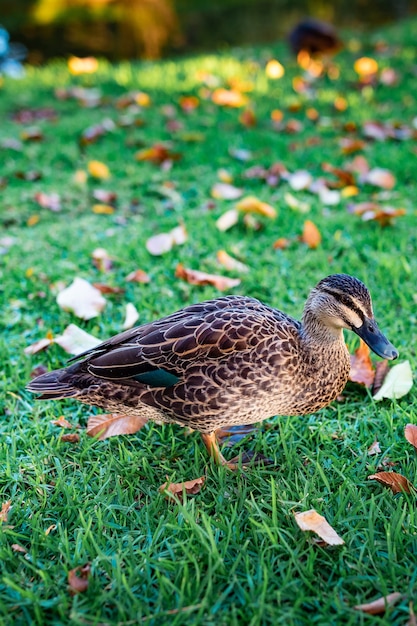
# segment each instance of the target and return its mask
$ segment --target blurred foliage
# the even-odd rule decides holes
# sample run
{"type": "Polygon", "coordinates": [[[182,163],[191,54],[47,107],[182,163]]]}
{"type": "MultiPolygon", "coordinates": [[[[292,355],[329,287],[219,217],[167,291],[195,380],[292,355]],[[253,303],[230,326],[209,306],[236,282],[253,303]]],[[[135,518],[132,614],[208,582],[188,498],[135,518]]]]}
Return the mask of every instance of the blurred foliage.
{"type": "Polygon", "coordinates": [[[365,0],[299,0],[295,3],[291,0],[2,0],[1,22],[10,32],[15,39],[24,43],[30,51],[29,60],[35,63],[56,56],[97,54],[111,59],[130,58],[157,58],[167,53],[276,40],[286,35],[296,22],[307,15],[330,21],[338,25],[359,26],[402,18],[417,10],[417,0],[380,0],[370,3],[365,0]]]}

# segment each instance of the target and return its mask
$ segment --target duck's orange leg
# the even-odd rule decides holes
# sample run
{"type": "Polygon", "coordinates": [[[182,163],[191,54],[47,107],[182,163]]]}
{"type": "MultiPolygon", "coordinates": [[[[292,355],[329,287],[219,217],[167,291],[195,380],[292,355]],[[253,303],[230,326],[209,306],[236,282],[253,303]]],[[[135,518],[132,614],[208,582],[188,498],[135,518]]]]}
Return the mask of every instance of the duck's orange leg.
{"type": "Polygon", "coordinates": [[[219,448],[215,432],[207,434],[208,433],[201,433],[201,436],[210,456],[214,459],[216,463],[227,467],[234,472],[238,468],[238,464],[234,459],[231,461],[227,461],[222,454],[219,448]]]}

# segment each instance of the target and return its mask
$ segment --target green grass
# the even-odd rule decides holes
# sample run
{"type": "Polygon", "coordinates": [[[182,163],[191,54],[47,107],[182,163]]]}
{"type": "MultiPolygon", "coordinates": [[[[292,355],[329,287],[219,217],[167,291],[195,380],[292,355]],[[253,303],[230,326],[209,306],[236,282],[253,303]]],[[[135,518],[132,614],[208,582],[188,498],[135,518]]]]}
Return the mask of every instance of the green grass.
{"type": "MultiPolygon", "coordinates": [[[[340,79],[319,81],[312,99],[295,94],[290,83],[299,70],[283,48],[245,49],[219,55],[150,64],[102,65],[92,77],[71,77],[62,62],[31,70],[21,82],[5,81],[0,90],[0,140],[19,137],[22,127],[10,118],[18,108],[52,106],[58,113],[57,122],[39,121],[45,140],[25,143],[21,152],[3,148],[1,175],[7,183],[1,194],[2,237],[11,236],[16,241],[1,258],[2,323],[5,329],[1,341],[0,503],[12,500],[10,518],[0,531],[0,621],[5,624],[152,624],[159,625],[374,624],[376,618],[353,611],[353,605],[399,590],[405,599],[377,620],[382,625],[405,625],[417,585],[417,516],[414,496],[397,496],[366,479],[386,457],[397,464],[393,468],[415,481],[417,461],[403,434],[404,424],[416,421],[417,402],[414,390],[401,401],[376,404],[360,387],[348,387],[345,403],[336,403],[312,417],[276,418],[264,423],[238,447],[252,448],[274,459],[276,465],[233,474],[210,463],[197,434],[188,435],[178,427],[149,425],[136,435],[95,442],[84,435],[77,445],[60,442],[61,429],[49,423],[60,415],[83,427],[93,409],[70,402],[37,403],[23,388],[35,366],[60,367],[67,357],[57,345],[31,358],[24,355],[24,348],[50,331],[59,335],[71,321],[102,338],[120,331],[126,302],[135,302],[143,323],[192,302],[219,295],[214,288],[190,286],[174,278],[176,263],[213,272],[228,273],[216,264],[216,251],[226,249],[252,268],[235,292],[258,297],[298,317],[309,289],[322,277],[332,272],[348,272],[366,281],[372,293],[377,320],[404,358],[415,367],[416,319],[415,140],[367,142],[363,152],[371,166],[391,168],[398,181],[386,204],[407,208],[407,215],[385,230],[373,222],[365,223],[345,210],[349,200],[327,210],[308,192],[293,193],[312,204],[308,216],[290,210],[285,203],[286,182],[275,188],[242,177],[248,166],[282,161],[290,171],[303,168],[319,177],[324,160],[340,166],[352,158],[342,154],[338,142],[348,121],[360,125],[367,119],[389,120],[411,124],[415,114],[416,20],[370,35],[358,54],[347,50],[339,55],[340,79]],[[174,133],[167,130],[160,109],[185,94],[198,94],[201,87],[195,73],[203,69],[224,80],[232,75],[255,83],[250,95],[259,123],[247,130],[238,122],[239,111],[219,108],[205,99],[192,114],[176,113],[184,128],[174,133]],[[215,219],[234,203],[209,198],[219,168],[230,170],[236,184],[278,208],[278,218],[256,232],[241,225],[223,234],[215,228],[215,219]],[[56,306],[54,283],[69,284],[75,275],[127,288],[122,296],[110,296],[101,317],[83,323],[56,306]],[[125,114],[114,107],[115,97],[140,89],[150,94],[153,104],[139,115],[145,125],[117,128],[81,151],[77,137],[90,125],[125,114]],[[357,90],[352,62],[360,53],[375,56],[381,67],[395,67],[401,78],[399,86],[357,90]],[[322,548],[296,527],[292,513],[315,507],[346,541],[342,548],[322,548]],[[172,228],[182,220],[188,229],[189,241],[162,257],[151,257],[144,246],[148,236],[172,228]],[[133,159],[136,150],[169,139],[183,158],[169,171],[133,159]],[[98,86],[107,99],[99,108],[82,108],[74,100],[56,101],[53,89],[70,85],[98,86]],[[162,482],[187,480],[206,475],[204,490],[182,504],[169,502],[157,491],[162,482]],[[307,216],[322,231],[323,245],[313,251],[296,242],[287,250],[275,251],[271,245],[279,237],[297,238],[307,216]],[[108,164],[112,177],[107,181],[74,182],[74,173],[94,158],[108,164]],[[67,589],[68,570],[89,562],[92,570],[88,591],[72,598],[67,589]],[[94,215],[92,191],[98,187],[118,192],[117,211],[112,215],[94,215]],[[291,136],[271,130],[270,113],[275,107],[304,124],[303,131],[291,136]],[[113,271],[104,275],[92,266],[91,252],[100,245],[116,259],[113,271]],[[36,191],[59,192],[63,209],[55,215],[32,200],[36,191]],[[277,56],[287,68],[282,81],[268,82],[262,69],[269,56],[277,56]],[[125,275],[140,266],[153,278],[149,285],[125,283],[125,275]],[[317,126],[304,115],[310,105],[331,121],[317,126]],[[229,149],[250,149],[253,158],[245,164],[230,156],[229,149]],[[35,170],[43,174],[40,181],[23,181],[14,174],[35,170]],[[342,94],[350,104],[346,112],[334,112],[333,100],[342,94]],[[382,36],[392,48],[375,54],[372,44],[382,36]],[[369,458],[367,448],[378,438],[383,454],[369,458]],[[169,182],[178,194],[173,200],[163,194],[169,182]],[[12,550],[13,543],[27,548],[27,555],[12,550]],[[294,101],[302,104],[299,112],[288,112],[294,101]],[[197,131],[205,140],[189,141],[197,131]]],[[[357,201],[374,199],[376,189],[362,185],[357,201]]],[[[355,338],[346,337],[353,350],[355,338]]]]}

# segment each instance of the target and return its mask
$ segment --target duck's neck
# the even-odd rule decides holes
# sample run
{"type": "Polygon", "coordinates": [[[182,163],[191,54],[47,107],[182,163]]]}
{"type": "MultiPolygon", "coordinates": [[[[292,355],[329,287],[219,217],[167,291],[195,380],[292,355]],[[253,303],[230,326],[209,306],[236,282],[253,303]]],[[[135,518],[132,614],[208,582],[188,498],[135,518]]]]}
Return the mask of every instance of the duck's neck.
{"type": "Polygon", "coordinates": [[[314,348],[318,345],[322,350],[327,346],[334,348],[338,347],[343,351],[347,351],[343,335],[343,330],[326,324],[311,310],[307,306],[303,313],[302,322],[302,327],[301,334],[304,346],[314,348]]]}

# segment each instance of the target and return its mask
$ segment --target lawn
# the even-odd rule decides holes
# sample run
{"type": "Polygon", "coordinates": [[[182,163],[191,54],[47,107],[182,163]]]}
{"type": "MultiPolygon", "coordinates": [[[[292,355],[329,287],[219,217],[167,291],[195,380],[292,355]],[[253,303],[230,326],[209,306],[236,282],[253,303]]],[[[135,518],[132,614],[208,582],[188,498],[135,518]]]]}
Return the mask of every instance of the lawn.
{"type": "MultiPolygon", "coordinates": [[[[30,69],[21,81],[4,80],[0,88],[1,285],[3,334],[1,340],[0,504],[12,502],[0,530],[0,621],[6,625],[185,624],[227,626],[269,624],[411,624],[417,581],[417,512],[414,494],[394,494],[366,477],[381,469],[394,470],[416,481],[416,453],[403,437],[404,425],[417,421],[417,401],[414,389],[401,400],[376,403],[364,387],[350,383],[341,401],[309,417],[276,417],[263,423],[225,455],[249,448],[272,458],[275,464],[233,473],[210,462],[198,435],[173,426],[147,425],[137,434],[98,441],[86,436],[84,426],[95,409],[69,401],[39,403],[24,388],[36,367],[60,368],[69,356],[56,344],[31,356],[23,350],[41,338],[60,335],[71,322],[102,339],[121,331],[127,302],[137,306],[142,324],[193,302],[222,295],[213,285],[191,285],[174,276],[178,265],[242,279],[229,293],[246,293],[300,318],[307,293],[325,275],[344,271],[364,280],[372,292],[376,319],[405,361],[416,364],[416,167],[417,19],[362,36],[344,35],[347,45],[334,62],[337,69],[315,81],[309,89],[297,79],[302,73],[284,46],[237,49],[220,54],[156,63],[101,64],[93,74],[72,75],[62,61],[30,69]],[[105,295],[108,304],[100,315],[86,322],[57,307],[56,294],[77,276],[125,290],[105,295]],[[277,219],[251,214],[224,232],[215,223],[236,201],[212,196],[212,188],[220,179],[275,207],[277,219]],[[341,184],[336,205],[286,179],[266,180],[253,172],[278,164],[341,184]],[[325,517],[346,543],[338,548],[323,545],[297,527],[293,513],[314,508],[325,517]],[[355,172],[353,185],[322,169],[325,162],[344,170],[358,156],[364,157],[370,168],[384,168],[395,177],[395,184],[372,184],[355,172]],[[160,256],[152,256],[145,247],[149,237],[169,230],[184,223],[189,239],[160,256]],[[385,227],[347,209],[365,201],[407,211],[385,227]],[[179,501],[168,501],[158,488],[166,481],[179,482],[206,476],[202,492],[179,501]],[[403,599],[379,618],[354,610],[354,606],[394,592],[403,593],[403,599]],[[212,93],[231,84],[249,103],[239,108],[215,104],[212,93]],[[68,588],[68,572],[89,563],[88,590],[72,596],[68,588]],[[364,55],[378,61],[376,78],[359,81],[353,62],[364,55]],[[79,443],[62,442],[63,429],[50,422],[62,415],[79,429],[79,443]],[[250,267],[246,274],[223,268],[216,258],[222,249],[250,267]],[[308,219],[321,233],[321,243],[314,248],[299,240],[308,219]],[[264,68],[271,57],[281,60],[286,72],[281,79],[268,78],[264,68]],[[103,247],[113,259],[109,271],[92,264],[92,252],[103,247]],[[176,156],[154,163],[146,150],[161,143],[176,156]],[[60,195],[60,211],[39,206],[39,193],[60,195]],[[149,283],[126,282],[126,275],[140,268],[150,276],[149,283]],[[379,139],[369,138],[369,122],[379,121],[379,139]],[[377,439],[382,452],[370,456],[367,450],[377,439]],[[106,165],[109,170],[94,171],[93,161],[106,165]],[[141,92],[133,106],[127,95],[141,92]],[[273,246],[282,237],[287,245],[273,246]]],[[[357,337],[346,335],[351,352],[357,345],[357,337]]]]}

